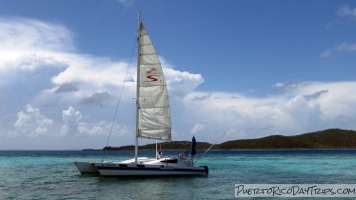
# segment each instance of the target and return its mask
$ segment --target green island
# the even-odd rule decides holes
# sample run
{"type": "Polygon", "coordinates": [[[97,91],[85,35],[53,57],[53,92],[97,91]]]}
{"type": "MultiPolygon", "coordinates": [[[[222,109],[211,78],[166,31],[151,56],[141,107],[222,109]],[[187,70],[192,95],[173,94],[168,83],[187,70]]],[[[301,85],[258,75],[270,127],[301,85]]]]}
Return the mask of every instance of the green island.
{"type": "MultiPolygon", "coordinates": [[[[356,131],[351,130],[333,129],[328,129],[326,130],[290,136],[273,135],[256,139],[243,139],[224,142],[213,146],[212,150],[261,150],[296,149],[356,149],[356,131]]],[[[171,150],[190,150],[191,141],[172,141],[170,142],[166,142],[160,143],[162,149],[171,150]]],[[[115,147],[109,146],[105,147],[101,150],[134,150],[134,145],[115,147]]],[[[212,144],[204,142],[197,142],[196,149],[199,150],[205,150],[211,146],[212,144]]],[[[140,150],[150,150],[155,149],[155,144],[147,144],[139,147],[140,150]]]]}

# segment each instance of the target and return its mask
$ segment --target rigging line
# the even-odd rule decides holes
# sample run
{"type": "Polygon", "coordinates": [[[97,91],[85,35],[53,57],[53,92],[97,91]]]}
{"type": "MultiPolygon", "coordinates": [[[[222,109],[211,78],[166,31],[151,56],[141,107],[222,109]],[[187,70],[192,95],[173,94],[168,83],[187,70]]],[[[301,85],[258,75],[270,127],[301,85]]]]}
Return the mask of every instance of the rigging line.
{"type": "Polygon", "coordinates": [[[206,150],[203,155],[197,158],[193,163],[194,164],[196,162],[202,157],[216,144],[221,140],[224,136],[232,131],[232,129],[229,130],[223,133],[219,139],[206,150]]]}
{"type": "MultiPolygon", "coordinates": [[[[106,143],[105,147],[108,146],[111,135],[118,111],[118,110],[122,97],[125,86],[125,84],[128,74],[130,66],[132,62],[132,58],[134,53],[133,54],[136,44],[136,36],[134,40],[134,41],[130,55],[130,57],[128,65],[126,71],[124,79],[124,83],[121,90],[120,94],[118,98],[118,103],[117,103],[115,112],[111,125],[108,137],[106,143]]],[[[104,156],[103,154],[102,161],[103,161],[104,156]]]]}

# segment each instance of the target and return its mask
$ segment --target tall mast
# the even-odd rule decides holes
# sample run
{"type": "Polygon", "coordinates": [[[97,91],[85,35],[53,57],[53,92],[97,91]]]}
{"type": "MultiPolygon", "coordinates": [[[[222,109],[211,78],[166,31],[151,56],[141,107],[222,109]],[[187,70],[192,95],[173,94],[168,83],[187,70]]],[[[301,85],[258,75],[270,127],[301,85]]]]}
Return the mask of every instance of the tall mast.
{"type": "Polygon", "coordinates": [[[141,17],[141,13],[139,10],[138,15],[138,36],[137,41],[138,39],[137,46],[138,44],[137,62],[137,83],[136,91],[137,89],[136,100],[136,128],[135,147],[135,161],[137,164],[138,150],[138,137],[139,133],[138,126],[139,106],[139,92],[140,74],[140,46],[141,34],[140,36],[141,28],[141,22],[142,24],[141,17]]]}

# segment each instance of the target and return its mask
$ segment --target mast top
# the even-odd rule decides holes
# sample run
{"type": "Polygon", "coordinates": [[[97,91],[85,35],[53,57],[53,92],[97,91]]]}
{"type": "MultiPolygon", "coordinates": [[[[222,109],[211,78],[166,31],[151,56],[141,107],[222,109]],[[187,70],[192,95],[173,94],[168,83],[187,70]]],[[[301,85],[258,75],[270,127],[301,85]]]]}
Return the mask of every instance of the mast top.
{"type": "Polygon", "coordinates": [[[140,24],[142,23],[141,16],[141,11],[138,11],[138,26],[140,30],[140,24]]]}

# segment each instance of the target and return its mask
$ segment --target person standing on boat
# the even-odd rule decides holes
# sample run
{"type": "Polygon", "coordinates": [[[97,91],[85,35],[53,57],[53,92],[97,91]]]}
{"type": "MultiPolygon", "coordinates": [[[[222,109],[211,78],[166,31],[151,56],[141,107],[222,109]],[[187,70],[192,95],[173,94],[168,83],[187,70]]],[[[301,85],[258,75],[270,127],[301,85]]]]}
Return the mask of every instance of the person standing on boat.
{"type": "Polygon", "coordinates": [[[158,151],[157,158],[158,159],[164,158],[163,157],[163,152],[162,151],[158,151]]]}

